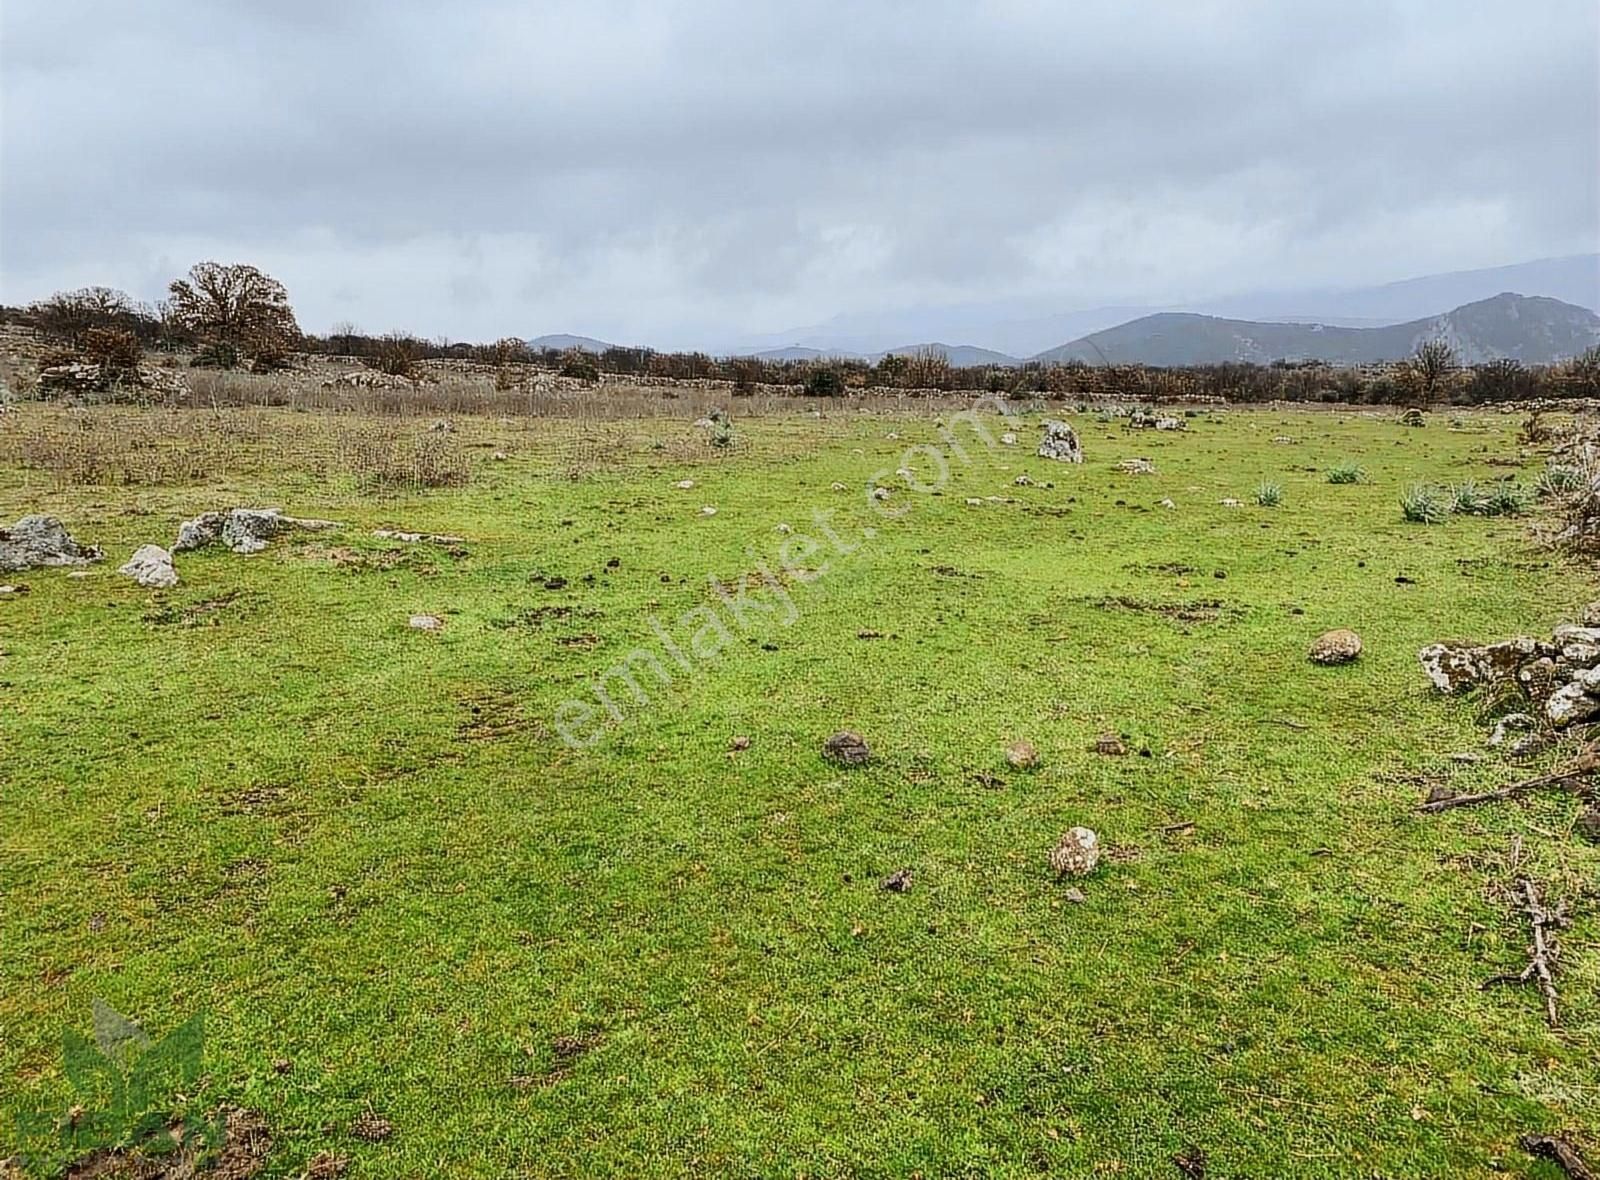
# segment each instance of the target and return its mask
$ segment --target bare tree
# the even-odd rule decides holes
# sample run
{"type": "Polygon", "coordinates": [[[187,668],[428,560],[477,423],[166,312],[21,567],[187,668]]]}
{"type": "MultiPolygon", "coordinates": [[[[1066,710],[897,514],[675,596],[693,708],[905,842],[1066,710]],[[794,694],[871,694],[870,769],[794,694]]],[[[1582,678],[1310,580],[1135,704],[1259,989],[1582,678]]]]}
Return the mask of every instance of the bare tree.
{"type": "Polygon", "coordinates": [[[1404,372],[1405,381],[1420,408],[1425,410],[1447,390],[1454,377],[1457,367],[1457,357],[1452,347],[1444,339],[1436,338],[1422,342],[1407,363],[1404,372]]]}
{"type": "Polygon", "coordinates": [[[60,292],[30,306],[29,311],[33,323],[46,334],[64,342],[76,350],[83,347],[88,331],[95,329],[133,330],[146,313],[125,292],[102,286],[92,286],[73,291],[60,292]]]}
{"type": "Polygon", "coordinates": [[[248,264],[224,265],[208,261],[194,265],[186,279],[175,280],[170,286],[169,314],[175,322],[195,335],[211,352],[213,362],[230,368],[241,357],[249,360],[253,367],[268,367],[281,363],[301,335],[283,284],[248,264]]]}

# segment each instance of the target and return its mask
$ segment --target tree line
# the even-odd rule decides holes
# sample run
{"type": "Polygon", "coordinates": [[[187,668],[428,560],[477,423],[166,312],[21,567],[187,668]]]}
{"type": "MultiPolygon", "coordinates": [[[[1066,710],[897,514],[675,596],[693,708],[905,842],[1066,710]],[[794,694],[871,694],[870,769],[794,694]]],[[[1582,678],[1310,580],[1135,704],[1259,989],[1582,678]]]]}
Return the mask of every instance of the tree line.
{"type": "Polygon", "coordinates": [[[372,335],[345,323],[322,335],[301,331],[283,284],[253,266],[206,261],[170,284],[166,300],[142,304],[121,291],[99,286],[61,292],[22,308],[0,309],[5,319],[30,325],[58,347],[50,363],[88,362],[109,373],[134,372],[145,349],[186,354],[193,366],[265,372],[290,366],[296,353],[354,358],[397,377],[413,377],[424,360],[462,360],[487,365],[508,382],[529,366],[593,383],[607,377],[729,381],[734,395],[753,393],[761,386],[797,387],[809,396],[836,397],[867,388],[1052,397],[1088,401],[1119,399],[1152,401],[1221,400],[1237,402],[1292,401],[1385,404],[1482,404],[1543,399],[1600,398],[1600,346],[1558,366],[1527,366],[1510,358],[1463,366],[1445,340],[1425,340],[1411,357],[1395,364],[1352,367],[1317,362],[1235,363],[1171,367],[1077,362],[955,367],[937,349],[867,360],[782,360],[612,347],[600,352],[532,348],[522,339],[507,338],[484,344],[424,338],[404,331],[372,335]]]}

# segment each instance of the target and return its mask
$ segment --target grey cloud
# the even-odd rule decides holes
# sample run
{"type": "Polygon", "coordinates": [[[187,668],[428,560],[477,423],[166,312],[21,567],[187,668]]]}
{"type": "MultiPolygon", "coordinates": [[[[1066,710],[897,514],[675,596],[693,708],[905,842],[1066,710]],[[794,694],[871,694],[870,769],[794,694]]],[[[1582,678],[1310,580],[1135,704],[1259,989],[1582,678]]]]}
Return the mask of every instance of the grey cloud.
{"type": "Polygon", "coordinates": [[[1522,5],[1467,0],[1446,10],[1406,3],[926,3],[768,5],[725,2],[277,4],[156,0],[133,7],[68,0],[10,0],[0,13],[0,297],[13,302],[91,278],[158,295],[158,267],[209,256],[257,260],[286,280],[308,327],[338,319],[466,337],[571,330],[671,345],[716,343],[849,310],[1036,296],[1070,306],[1385,279],[1595,249],[1600,217],[1599,13],[1588,0],[1522,5]]]}

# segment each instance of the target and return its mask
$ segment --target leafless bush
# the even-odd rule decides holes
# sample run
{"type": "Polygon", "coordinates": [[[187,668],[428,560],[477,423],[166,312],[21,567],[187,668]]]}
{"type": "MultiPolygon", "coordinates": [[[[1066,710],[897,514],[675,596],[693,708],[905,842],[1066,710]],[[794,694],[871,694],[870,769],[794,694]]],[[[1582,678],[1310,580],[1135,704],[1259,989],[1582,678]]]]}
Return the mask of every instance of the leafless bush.
{"type": "Polygon", "coordinates": [[[337,465],[366,485],[381,489],[421,489],[465,486],[471,479],[470,457],[453,433],[432,431],[398,434],[384,424],[367,422],[345,428],[340,434],[336,454],[337,465]]]}

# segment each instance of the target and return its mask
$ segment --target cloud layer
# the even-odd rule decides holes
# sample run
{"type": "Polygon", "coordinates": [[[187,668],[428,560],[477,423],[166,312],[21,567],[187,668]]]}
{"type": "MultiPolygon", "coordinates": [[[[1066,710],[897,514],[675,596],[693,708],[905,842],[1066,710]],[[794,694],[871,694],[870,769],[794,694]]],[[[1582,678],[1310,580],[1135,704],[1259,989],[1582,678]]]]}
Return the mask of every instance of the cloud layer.
{"type": "Polygon", "coordinates": [[[716,345],[851,310],[1040,297],[1069,306],[1198,299],[1243,289],[1364,283],[1596,249],[1600,226],[1600,15],[1592,0],[1436,5],[1365,0],[1287,5],[1230,0],[1153,3],[760,3],[701,0],[458,3],[162,0],[127,6],[66,0],[9,0],[0,11],[0,298],[13,303],[94,281],[151,297],[196,259],[251,260],[285,280],[307,328],[341,322],[471,338],[567,331],[666,345],[716,345]]]}

